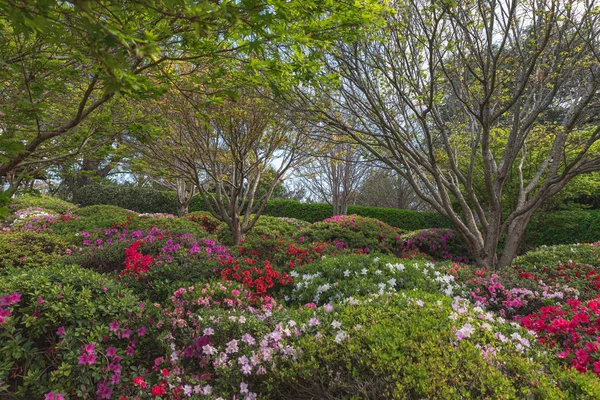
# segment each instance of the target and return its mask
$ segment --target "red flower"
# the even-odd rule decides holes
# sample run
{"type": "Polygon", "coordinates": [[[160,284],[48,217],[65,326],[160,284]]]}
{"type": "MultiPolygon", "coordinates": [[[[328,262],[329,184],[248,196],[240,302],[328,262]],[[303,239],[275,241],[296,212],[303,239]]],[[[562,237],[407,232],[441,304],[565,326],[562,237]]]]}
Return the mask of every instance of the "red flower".
{"type": "Polygon", "coordinates": [[[164,394],[165,393],[165,389],[164,386],[160,385],[157,385],[152,387],[151,392],[152,396],[159,396],[164,394]]]}

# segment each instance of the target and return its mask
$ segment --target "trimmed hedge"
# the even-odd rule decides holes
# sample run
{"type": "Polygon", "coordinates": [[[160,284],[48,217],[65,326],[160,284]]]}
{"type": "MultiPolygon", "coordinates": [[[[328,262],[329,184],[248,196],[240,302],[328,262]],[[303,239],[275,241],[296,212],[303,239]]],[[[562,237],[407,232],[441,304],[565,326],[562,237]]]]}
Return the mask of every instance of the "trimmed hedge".
{"type": "Polygon", "coordinates": [[[553,245],[579,243],[592,243],[600,240],[600,210],[570,210],[566,211],[557,211],[535,215],[532,219],[527,229],[526,236],[526,245],[528,249],[536,248],[545,245],[549,246],[553,245]]]}
{"type": "Polygon", "coordinates": [[[135,211],[141,213],[166,213],[177,214],[176,196],[174,192],[160,191],[152,188],[136,187],[130,187],[114,185],[90,185],[81,188],[74,193],[73,201],[83,207],[88,206],[101,204],[108,205],[114,205],[126,209],[135,211]]]}

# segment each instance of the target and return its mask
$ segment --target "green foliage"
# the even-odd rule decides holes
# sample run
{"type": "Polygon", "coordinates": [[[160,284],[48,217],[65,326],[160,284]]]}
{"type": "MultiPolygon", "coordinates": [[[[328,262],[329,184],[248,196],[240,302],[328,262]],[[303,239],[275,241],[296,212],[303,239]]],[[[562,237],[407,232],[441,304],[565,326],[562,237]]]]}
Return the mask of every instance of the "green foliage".
{"type": "Polygon", "coordinates": [[[291,200],[270,200],[265,209],[264,214],[273,216],[282,217],[295,218],[313,223],[316,222],[321,221],[332,216],[332,207],[327,204],[307,203],[303,203],[291,200]]]}
{"type": "Polygon", "coordinates": [[[313,224],[301,230],[296,236],[299,241],[308,243],[317,242],[335,242],[341,247],[347,247],[353,249],[359,249],[369,252],[396,252],[398,249],[398,241],[403,231],[372,218],[361,217],[356,215],[348,216],[337,216],[313,224]]]}
{"type": "MultiPolygon", "coordinates": [[[[292,223],[278,218],[266,215],[262,215],[251,230],[246,235],[246,239],[249,241],[258,240],[263,238],[272,239],[283,238],[281,239],[291,238],[299,232],[299,228],[292,223]]],[[[217,229],[217,236],[221,242],[228,245],[232,243],[233,239],[230,229],[225,223],[221,223],[217,229]]],[[[251,214],[251,218],[255,217],[251,214]]]]}
{"type": "Polygon", "coordinates": [[[595,266],[600,266],[600,247],[587,245],[554,245],[556,246],[542,247],[526,253],[514,259],[513,264],[521,268],[534,270],[538,268],[551,267],[563,264],[587,264],[595,266]]]}
{"type": "Polygon", "coordinates": [[[42,208],[47,210],[51,210],[59,214],[64,214],[75,211],[78,207],[76,205],[54,197],[42,195],[43,196],[38,196],[27,194],[14,198],[10,207],[13,210],[18,210],[25,209],[30,207],[35,208],[42,208]]]}
{"type": "Polygon", "coordinates": [[[360,296],[393,292],[406,289],[410,290],[416,289],[428,292],[437,292],[444,291],[451,296],[453,292],[453,277],[434,274],[436,270],[435,265],[422,258],[408,259],[399,259],[393,256],[377,255],[347,255],[343,256],[328,257],[312,262],[293,272],[294,280],[293,287],[290,294],[290,299],[301,304],[312,302],[319,304],[341,301],[354,296],[360,296]]]}
{"type": "Polygon", "coordinates": [[[526,231],[526,236],[525,247],[529,249],[536,248],[545,245],[552,245],[576,243],[592,243],[600,240],[600,210],[573,210],[571,211],[559,211],[536,214],[532,219],[526,231]]]}
{"type": "Polygon", "coordinates": [[[11,306],[12,314],[0,329],[0,338],[3,344],[0,348],[0,381],[9,382],[13,394],[30,398],[40,398],[50,391],[73,394],[83,384],[91,385],[93,376],[107,363],[98,356],[98,371],[77,363],[83,344],[92,343],[110,345],[104,338],[109,336],[109,322],[116,321],[124,326],[139,307],[139,299],[108,277],[76,266],[51,266],[46,268],[38,268],[27,270],[11,269],[0,281],[0,295],[17,293],[22,296],[19,302],[11,306]],[[64,335],[57,332],[62,326],[65,331],[64,335]]]}
{"type": "Polygon", "coordinates": [[[0,233],[0,269],[11,267],[41,267],[49,265],[56,262],[65,252],[68,245],[65,240],[53,234],[30,232],[13,232],[9,233],[0,233]]]}
{"type": "Polygon", "coordinates": [[[572,392],[587,393],[583,398],[593,398],[599,395],[598,388],[590,376],[580,379],[573,373],[561,372],[558,379],[568,381],[574,390],[567,391],[558,387],[549,364],[548,356],[534,348],[519,352],[513,349],[523,341],[533,341],[533,337],[505,322],[492,318],[486,321],[475,318],[478,312],[459,303],[455,306],[464,310],[461,314],[454,313],[448,297],[417,292],[404,292],[404,294],[387,295],[361,302],[355,301],[329,312],[305,310],[299,316],[302,322],[314,327],[320,334],[303,335],[298,342],[304,353],[297,362],[282,365],[274,384],[282,398],[366,398],[370,399],[389,398],[431,399],[486,398],[521,399],[574,398],[572,392]],[[464,331],[464,326],[469,328],[469,334],[458,340],[458,330],[464,331]],[[497,338],[497,333],[508,339],[503,342],[497,338]]]}
{"type": "Polygon", "coordinates": [[[88,216],[57,223],[53,225],[53,232],[58,235],[64,236],[70,242],[76,241],[76,237],[80,232],[93,231],[96,229],[103,229],[127,225],[129,214],[98,213],[88,216]]]}
{"type": "Polygon", "coordinates": [[[210,237],[211,235],[201,226],[193,222],[183,218],[145,217],[133,217],[129,219],[129,223],[127,223],[123,226],[130,230],[142,230],[147,231],[152,227],[156,227],[164,231],[174,233],[185,233],[193,235],[196,239],[210,237]]]}
{"type": "Polygon", "coordinates": [[[120,217],[135,216],[136,213],[117,206],[111,205],[93,205],[80,208],[73,214],[82,217],[91,217],[99,215],[108,215],[116,217],[120,217]]]}
{"type": "Polygon", "coordinates": [[[113,185],[89,185],[81,188],[74,193],[74,202],[84,206],[88,206],[100,204],[105,204],[112,205],[142,213],[171,213],[173,214],[177,212],[176,198],[173,192],[165,192],[150,188],[140,187],[133,187],[113,185]]]}

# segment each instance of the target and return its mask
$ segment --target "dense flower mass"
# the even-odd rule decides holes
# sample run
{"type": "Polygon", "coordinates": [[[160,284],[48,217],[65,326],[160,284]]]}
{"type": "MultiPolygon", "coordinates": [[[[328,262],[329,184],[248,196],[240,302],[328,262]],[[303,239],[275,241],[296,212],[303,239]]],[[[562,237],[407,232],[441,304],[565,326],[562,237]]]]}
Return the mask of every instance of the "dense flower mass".
{"type": "MultiPolygon", "coordinates": [[[[266,219],[256,235],[250,234],[240,246],[227,247],[207,233],[222,234],[223,227],[206,214],[196,212],[181,219],[170,215],[140,215],[110,206],[106,209],[124,217],[95,229],[73,230],[64,239],[51,232],[20,232],[17,223],[2,235],[8,256],[0,281],[0,340],[7,341],[0,346],[0,388],[20,396],[58,400],[78,398],[117,399],[242,399],[302,397],[353,398],[365,388],[376,398],[439,398],[461,392],[465,397],[494,398],[503,393],[518,393],[527,398],[559,398],[567,392],[579,398],[600,398],[600,363],[598,345],[600,320],[599,269],[594,245],[557,249],[519,257],[519,264],[498,272],[468,264],[468,255],[451,230],[426,230],[408,234],[373,219],[340,215],[315,224],[275,218],[266,219]],[[32,264],[19,259],[24,247],[36,249],[32,264]],[[169,229],[182,221],[199,229],[192,233],[169,229]],[[153,226],[154,220],[169,220],[173,225],[153,226]],[[14,240],[27,241],[26,246],[15,246],[14,240]],[[139,220],[149,223],[138,228],[139,220]]],[[[46,218],[38,208],[18,212],[14,219],[46,218]]],[[[80,225],[78,218],[62,215],[54,226],[80,225]]],[[[84,219],[100,210],[77,210],[84,219]]]]}

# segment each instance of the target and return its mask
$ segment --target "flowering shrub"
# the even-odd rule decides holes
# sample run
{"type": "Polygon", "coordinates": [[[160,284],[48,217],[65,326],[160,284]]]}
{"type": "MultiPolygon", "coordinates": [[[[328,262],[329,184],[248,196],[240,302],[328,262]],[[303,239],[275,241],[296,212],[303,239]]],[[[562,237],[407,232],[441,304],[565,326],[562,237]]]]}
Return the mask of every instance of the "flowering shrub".
{"type": "Polygon", "coordinates": [[[400,260],[391,256],[355,255],[328,257],[305,266],[301,269],[292,271],[291,274],[294,279],[293,288],[287,291],[286,299],[303,304],[309,302],[320,303],[331,303],[343,300],[353,296],[388,293],[403,289],[418,289],[430,292],[445,292],[449,297],[453,295],[455,288],[454,277],[440,273],[435,265],[421,258],[410,260],[400,260]]]}
{"type": "Polygon", "coordinates": [[[480,308],[470,306],[464,301],[453,301],[447,297],[416,292],[406,292],[401,294],[385,295],[364,300],[349,299],[344,307],[323,307],[319,309],[305,309],[296,320],[308,332],[298,339],[298,346],[304,351],[297,361],[287,362],[280,366],[273,383],[282,398],[414,398],[565,398],[575,393],[575,398],[591,398],[600,395],[600,386],[588,376],[585,382],[572,383],[573,375],[552,369],[550,359],[536,348],[533,335],[480,308]],[[559,389],[564,383],[572,386],[567,390],[559,389]],[[587,396],[581,395],[585,390],[589,391],[587,396]]]}
{"type": "Polygon", "coordinates": [[[521,321],[522,325],[538,334],[540,342],[549,345],[560,359],[564,360],[565,364],[573,367],[581,372],[591,371],[600,377],[600,354],[599,350],[600,324],[600,295],[599,298],[585,302],[581,302],[577,300],[568,300],[566,304],[559,306],[549,306],[543,307],[536,313],[526,316],[521,321]]]}
{"type": "Polygon", "coordinates": [[[205,212],[194,212],[186,215],[183,217],[199,225],[210,234],[216,233],[217,229],[221,223],[219,220],[214,217],[209,213],[205,212]]]}
{"type": "Polygon", "coordinates": [[[456,231],[449,229],[441,229],[433,228],[431,229],[423,230],[403,235],[400,240],[400,245],[403,251],[417,250],[426,254],[436,260],[451,260],[463,263],[470,263],[469,252],[467,247],[456,231]]]}
{"type": "Polygon", "coordinates": [[[317,222],[304,228],[296,235],[296,239],[301,243],[324,242],[333,242],[341,248],[361,249],[365,252],[374,252],[393,253],[398,251],[398,245],[400,236],[403,232],[398,229],[373,218],[367,218],[354,215],[336,216],[328,218],[321,222],[317,222]]]}
{"type": "Polygon", "coordinates": [[[175,215],[167,213],[142,213],[137,215],[139,216],[137,217],[144,218],[163,218],[172,219],[176,218],[175,215]]]}
{"type": "Polygon", "coordinates": [[[23,195],[14,198],[10,205],[10,209],[13,211],[31,208],[40,208],[51,211],[58,214],[65,214],[73,212],[77,209],[76,205],[54,197],[46,196],[23,195]]]}
{"type": "Polygon", "coordinates": [[[292,277],[286,272],[275,270],[267,259],[261,263],[251,258],[230,258],[221,260],[222,268],[220,274],[222,279],[227,281],[232,280],[243,283],[245,287],[260,295],[276,292],[282,287],[292,283],[292,277]]]}
{"type": "Polygon", "coordinates": [[[7,233],[0,233],[0,269],[11,267],[23,267],[44,266],[52,264],[58,261],[65,251],[68,246],[67,242],[55,235],[46,233],[22,232],[11,232],[7,233]]]}
{"type": "Polygon", "coordinates": [[[61,395],[67,398],[81,398],[93,396],[100,399],[109,398],[114,386],[122,379],[126,380],[131,368],[141,366],[145,357],[152,359],[153,351],[157,347],[153,342],[152,324],[142,318],[143,304],[127,290],[122,288],[108,277],[76,266],[53,266],[44,269],[12,270],[0,282],[0,336],[2,344],[0,348],[0,380],[11,393],[30,398],[41,398],[51,392],[53,396],[61,395]]]}
{"type": "Polygon", "coordinates": [[[257,297],[237,283],[229,282],[220,283],[178,289],[171,298],[171,302],[164,310],[159,322],[164,332],[159,338],[163,345],[164,355],[154,360],[154,367],[134,379],[132,386],[143,399],[161,395],[171,398],[189,397],[202,395],[211,397],[253,399],[260,393],[265,396],[269,391],[267,376],[284,360],[293,360],[301,354],[301,350],[285,340],[301,334],[294,322],[270,297],[257,297]]]}
{"type": "Polygon", "coordinates": [[[250,238],[237,249],[241,257],[253,258],[260,261],[267,260],[277,268],[291,268],[298,267],[316,260],[320,259],[325,256],[333,256],[337,254],[345,254],[350,252],[350,249],[330,242],[323,243],[319,242],[307,243],[299,244],[292,240],[265,238],[250,238]]]}

